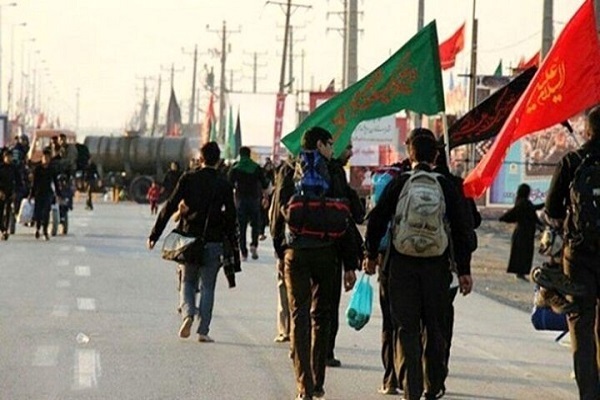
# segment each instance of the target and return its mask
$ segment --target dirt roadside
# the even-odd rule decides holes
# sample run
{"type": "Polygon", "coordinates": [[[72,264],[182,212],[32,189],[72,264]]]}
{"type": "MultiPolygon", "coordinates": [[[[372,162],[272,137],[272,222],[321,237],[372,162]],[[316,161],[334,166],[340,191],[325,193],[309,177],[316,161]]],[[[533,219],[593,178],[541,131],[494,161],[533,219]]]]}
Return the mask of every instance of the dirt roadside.
{"type": "MultiPolygon", "coordinates": [[[[531,311],[535,285],[516,278],[514,274],[506,273],[510,251],[510,237],[515,225],[498,222],[497,217],[494,213],[485,217],[477,231],[479,243],[478,248],[473,255],[472,264],[472,275],[474,282],[474,291],[508,305],[526,311],[531,311]]],[[[541,265],[545,258],[537,254],[538,241],[536,237],[533,266],[541,265]]]]}

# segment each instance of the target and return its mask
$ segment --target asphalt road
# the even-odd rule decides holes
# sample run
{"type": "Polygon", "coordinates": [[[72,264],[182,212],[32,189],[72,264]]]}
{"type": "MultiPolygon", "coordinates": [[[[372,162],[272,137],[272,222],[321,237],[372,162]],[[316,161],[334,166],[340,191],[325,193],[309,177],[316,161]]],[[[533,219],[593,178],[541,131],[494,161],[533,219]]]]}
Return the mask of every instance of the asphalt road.
{"type": "MultiPolygon", "coordinates": [[[[161,261],[158,249],[151,252],[145,249],[145,240],[154,220],[147,207],[126,203],[117,204],[99,203],[94,211],[85,211],[80,203],[71,215],[71,230],[68,236],[56,236],[48,242],[33,239],[33,229],[22,227],[6,242],[0,242],[0,400],[41,399],[121,399],[267,400],[294,399],[295,383],[286,345],[273,343],[275,334],[276,289],[274,262],[268,240],[261,243],[259,260],[244,263],[236,289],[228,289],[224,275],[219,276],[214,314],[210,335],[217,341],[213,344],[199,343],[193,337],[183,340],[176,337],[180,321],[176,313],[177,297],[174,264],[161,261]]],[[[576,385],[571,378],[571,358],[569,349],[553,341],[557,333],[533,331],[527,313],[496,302],[477,294],[455,300],[457,316],[446,399],[573,399],[577,397],[576,385]]],[[[327,371],[326,398],[344,400],[385,398],[376,392],[381,380],[380,347],[381,319],[376,298],[373,318],[363,330],[356,332],[344,324],[340,330],[336,353],[344,365],[327,371]]],[[[345,310],[349,297],[346,293],[342,300],[341,314],[345,310]]]]}

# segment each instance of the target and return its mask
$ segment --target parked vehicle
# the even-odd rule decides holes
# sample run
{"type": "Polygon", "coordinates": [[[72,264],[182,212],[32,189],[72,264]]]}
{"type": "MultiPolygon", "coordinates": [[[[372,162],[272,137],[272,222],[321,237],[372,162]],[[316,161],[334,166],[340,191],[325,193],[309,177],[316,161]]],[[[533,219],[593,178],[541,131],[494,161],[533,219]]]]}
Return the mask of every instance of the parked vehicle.
{"type": "Polygon", "coordinates": [[[175,161],[183,166],[188,165],[192,155],[187,137],[144,137],[130,134],[123,136],[87,136],[84,143],[89,150],[91,158],[96,164],[100,178],[105,187],[118,187],[125,190],[128,198],[139,203],[147,203],[146,193],[153,180],[162,181],[168,169],[171,162],[175,161]]]}

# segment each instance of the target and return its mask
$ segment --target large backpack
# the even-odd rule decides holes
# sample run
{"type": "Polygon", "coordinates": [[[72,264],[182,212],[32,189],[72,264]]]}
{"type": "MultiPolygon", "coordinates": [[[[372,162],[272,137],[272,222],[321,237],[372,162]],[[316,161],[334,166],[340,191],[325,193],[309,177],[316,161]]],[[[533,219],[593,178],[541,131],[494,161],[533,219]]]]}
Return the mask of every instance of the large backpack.
{"type": "Polygon", "coordinates": [[[568,236],[570,243],[573,247],[586,252],[595,253],[600,253],[600,154],[592,152],[583,157],[582,162],[576,170],[572,181],[570,184],[570,199],[569,222],[567,226],[568,236]]]}
{"type": "Polygon", "coordinates": [[[407,173],[409,176],[400,193],[393,222],[392,242],[399,253],[410,256],[419,257],[430,257],[441,256],[447,248],[449,243],[448,230],[445,217],[445,199],[442,188],[438,180],[439,174],[420,170],[416,170],[407,173]]]}
{"type": "Polygon", "coordinates": [[[83,170],[87,167],[89,160],[91,157],[90,152],[87,146],[83,144],[79,143],[76,143],[75,146],[76,146],[77,154],[76,164],[77,170],[83,170]]]}
{"type": "Polygon", "coordinates": [[[285,218],[290,231],[295,235],[327,240],[336,239],[344,235],[349,225],[350,210],[349,201],[344,198],[335,198],[327,197],[331,182],[326,162],[318,151],[308,151],[300,153],[300,160],[296,163],[294,176],[295,184],[295,193],[288,202],[285,218]]]}

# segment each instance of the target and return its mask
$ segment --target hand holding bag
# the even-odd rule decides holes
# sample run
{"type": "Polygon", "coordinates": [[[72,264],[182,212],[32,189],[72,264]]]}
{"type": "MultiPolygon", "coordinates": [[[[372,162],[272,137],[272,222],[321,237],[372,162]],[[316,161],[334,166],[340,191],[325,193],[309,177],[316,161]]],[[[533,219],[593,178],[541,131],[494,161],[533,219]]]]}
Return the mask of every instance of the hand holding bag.
{"type": "Polygon", "coordinates": [[[198,252],[201,255],[204,244],[203,237],[197,237],[184,233],[178,229],[174,229],[164,239],[162,250],[162,258],[169,261],[174,261],[180,263],[192,263],[200,258],[200,261],[202,256],[198,257],[198,252]]]}
{"type": "Polygon", "coordinates": [[[209,223],[210,213],[215,196],[213,195],[208,207],[202,235],[200,237],[183,232],[177,228],[170,232],[164,239],[161,254],[162,258],[166,260],[184,264],[200,264],[202,263],[205,240],[207,229],[209,223]]]}
{"type": "Polygon", "coordinates": [[[346,311],[346,317],[348,324],[356,330],[362,329],[368,322],[372,313],[373,289],[370,283],[370,276],[362,272],[359,280],[356,284],[351,297],[349,305],[346,311]]]}

